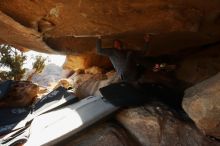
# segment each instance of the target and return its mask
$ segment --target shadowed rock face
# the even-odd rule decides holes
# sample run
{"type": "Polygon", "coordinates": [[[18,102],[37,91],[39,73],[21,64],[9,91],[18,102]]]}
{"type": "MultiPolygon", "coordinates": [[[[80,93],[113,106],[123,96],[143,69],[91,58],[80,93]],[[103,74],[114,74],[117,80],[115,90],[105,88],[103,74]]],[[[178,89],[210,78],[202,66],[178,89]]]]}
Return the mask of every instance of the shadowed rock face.
{"type": "Polygon", "coordinates": [[[36,99],[40,90],[38,85],[28,81],[16,81],[14,82],[13,82],[9,90],[4,99],[0,101],[0,108],[17,107],[23,107],[31,105],[36,99]]]}
{"type": "Polygon", "coordinates": [[[122,40],[126,47],[136,50],[141,50],[144,45],[143,35],[150,32],[154,35],[149,45],[150,55],[172,54],[187,48],[192,49],[197,46],[218,40],[220,35],[220,1],[216,0],[211,1],[199,0],[170,0],[166,1],[160,0],[141,0],[137,1],[121,0],[116,1],[92,0],[31,0],[27,1],[17,0],[0,0],[0,42],[10,44],[21,49],[27,48],[43,52],[64,54],[71,55],[77,55],[77,59],[69,59],[66,64],[67,68],[79,68],[84,69],[95,65],[109,67],[109,63],[106,58],[94,57],[99,59],[93,59],[95,54],[95,35],[103,35],[103,47],[112,47],[112,41],[116,38],[122,40]],[[71,62],[76,62],[81,59],[81,64],[76,65],[71,62]]]}
{"type": "Polygon", "coordinates": [[[154,103],[155,104],[142,106],[143,107],[132,108],[120,111],[117,115],[117,120],[132,134],[142,146],[154,145],[167,146],[173,146],[180,145],[184,146],[205,145],[217,145],[217,143],[208,139],[194,127],[194,126],[186,117],[181,120],[178,117],[174,112],[165,106],[160,104],[154,103]]]}
{"type": "Polygon", "coordinates": [[[149,44],[149,55],[156,56],[167,54],[174,54],[186,49],[190,50],[207,43],[218,41],[220,34],[220,1],[216,0],[211,1],[199,0],[170,0],[166,1],[160,0],[141,0],[137,1],[121,0],[117,1],[83,0],[31,0],[27,1],[17,0],[0,0],[0,43],[6,43],[14,46],[22,50],[26,48],[43,52],[64,54],[68,55],[64,68],[73,70],[80,69],[85,69],[95,65],[104,68],[112,68],[108,59],[97,55],[95,49],[96,35],[103,35],[103,47],[112,47],[112,42],[115,38],[122,40],[126,48],[137,50],[143,50],[144,42],[143,36],[147,33],[154,34],[149,44]]]}
{"type": "MultiPolygon", "coordinates": [[[[172,0],[167,1],[159,0],[148,0],[130,1],[128,0],[112,1],[107,2],[98,0],[91,1],[87,0],[66,0],[62,1],[58,0],[32,0],[28,1],[14,0],[0,0],[0,17],[0,39],[5,42],[16,46],[20,46],[40,51],[49,52],[53,50],[62,52],[75,53],[91,52],[94,48],[94,38],[90,37],[96,35],[101,35],[107,38],[106,43],[109,44],[111,39],[118,37],[126,41],[128,45],[134,48],[141,48],[143,42],[142,38],[144,33],[150,33],[161,34],[175,32],[188,32],[201,33],[198,35],[192,35],[192,38],[187,40],[188,36],[179,34],[176,36],[180,36],[182,43],[177,45],[179,46],[192,44],[197,45],[198,43],[209,35],[219,35],[220,31],[220,22],[219,13],[220,2],[216,0],[210,2],[203,0],[178,0],[180,1],[172,0]]],[[[164,37],[173,42],[170,35],[164,37]]],[[[170,47],[168,42],[167,47],[170,47]]]]}

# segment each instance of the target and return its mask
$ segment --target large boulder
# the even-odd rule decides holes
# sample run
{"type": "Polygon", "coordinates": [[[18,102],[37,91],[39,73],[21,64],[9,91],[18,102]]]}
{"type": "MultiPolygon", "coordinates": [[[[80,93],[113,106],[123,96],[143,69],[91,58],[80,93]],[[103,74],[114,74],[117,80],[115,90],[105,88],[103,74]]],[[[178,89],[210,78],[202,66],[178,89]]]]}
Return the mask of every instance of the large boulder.
{"type": "Polygon", "coordinates": [[[152,104],[134,108],[128,108],[123,110],[116,114],[116,119],[110,119],[102,121],[83,131],[78,134],[72,136],[57,145],[71,146],[75,145],[84,146],[109,146],[107,145],[116,146],[175,146],[179,145],[184,146],[210,146],[208,145],[216,146],[220,144],[220,143],[203,135],[193,124],[186,119],[179,119],[177,115],[172,111],[164,105],[157,103],[152,104]]]}
{"type": "Polygon", "coordinates": [[[185,95],[183,101],[183,107],[184,109],[190,117],[196,124],[198,128],[202,130],[206,135],[209,135],[218,138],[220,138],[220,74],[217,74],[217,75],[194,86],[186,90],[185,95]]]}
{"type": "Polygon", "coordinates": [[[21,49],[25,48],[32,49],[37,51],[54,53],[58,52],[64,54],[78,56],[74,61],[67,63],[66,67],[81,68],[85,68],[93,66],[109,67],[109,63],[105,63],[107,59],[96,55],[95,50],[96,39],[97,35],[103,35],[103,47],[112,47],[112,42],[115,38],[122,40],[126,48],[137,50],[143,49],[144,43],[144,34],[149,33],[154,35],[149,45],[151,55],[156,55],[173,53],[183,49],[190,48],[218,40],[220,35],[219,14],[220,1],[215,1],[183,0],[175,1],[177,0],[162,1],[164,0],[150,1],[143,0],[135,1],[124,0],[116,1],[105,1],[95,0],[91,1],[73,0],[66,1],[54,0],[44,0],[40,1],[34,0],[30,1],[12,0],[0,0],[0,43],[6,43],[12,45],[21,49]]]}
{"type": "Polygon", "coordinates": [[[174,146],[178,145],[185,146],[193,146],[220,145],[216,141],[212,141],[208,138],[203,135],[190,121],[186,116],[182,115],[181,114],[182,118],[174,112],[162,104],[156,103],[151,104],[153,105],[148,105],[127,109],[120,111],[117,115],[117,119],[139,143],[143,146],[174,146]]]}
{"type": "MultiPolygon", "coordinates": [[[[43,42],[43,41],[40,33],[33,29],[28,28],[22,25],[18,22],[16,21],[12,18],[0,11],[0,19],[1,19],[0,23],[0,27],[1,29],[0,34],[1,38],[0,39],[0,43],[4,43],[12,45],[17,48],[20,48],[22,51],[24,47],[25,48],[33,49],[33,50],[37,48],[38,51],[47,52],[52,52],[54,51],[43,42]]],[[[2,5],[3,4],[0,4],[0,8],[2,5]]]]}
{"type": "Polygon", "coordinates": [[[106,122],[101,124],[97,124],[91,128],[87,128],[86,130],[67,139],[63,141],[56,145],[69,146],[136,146],[140,145],[130,136],[130,134],[125,131],[125,129],[119,125],[110,121],[111,122],[106,122]]]}
{"type": "Polygon", "coordinates": [[[80,98],[84,98],[92,95],[95,96],[102,96],[100,92],[99,91],[100,88],[108,85],[112,83],[114,83],[120,80],[118,75],[115,72],[111,71],[113,72],[109,72],[105,74],[103,74],[99,73],[94,75],[95,74],[75,74],[69,79],[72,79],[73,88],[74,88],[76,96],[80,98]]]}
{"type": "Polygon", "coordinates": [[[182,80],[186,82],[191,86],[202,81],[211,77],[220,72],[220,53],[219,48],[220,50],[220,44],[211,46],[207,49],[207,48],[197,53],[190,54],[186,57],[184,59],[179,65],[176,71],[176,75],[179,80],[182,80]]]}
{"type": "Polygon", "coordinates": [[[109,45],[113,38],[119,38],[125,41],[129,48],[139,48],[143,47],[143,37],[144,33],[162,34],[152,46],[152,48],[164,48],[168,49],[171,48],[178,49],[179,47],[183,48],[208,42],[210,33],[214,39],[220,34],[219,15],[219,11],[220,1],[204,1],[194,0],[188,1],[183,0],[175,1],[177,0],[162,1],[164,0],[150,1],[143,0],[135,1],[124,0],[118,1],[102,1],[96,0],[92,1],[72,0],[67,1],[53,0],[47,0],[39,1],[35,0],[31,1],[11,0],[0,0],[0,42],[2,42],[17,46],[23,47],[46,52],[58,51],[66,53],[86,53],[94,51],[95,43],[95,35],[101,35],[108,39],[105,45],[109,45]],[[168,33],[168,35],[163,35],[164,33],[168,33]]]}
{"type": "Polygon", "coordinates": [[[39,93],[40,93],[40,89],[38,85],[28,81],[13,81],[11,85],[9,90],[4,99],[0,100],[0,108],[11,107],[19,107],[30,106],[36,99],[37,98],[39,93]]]}

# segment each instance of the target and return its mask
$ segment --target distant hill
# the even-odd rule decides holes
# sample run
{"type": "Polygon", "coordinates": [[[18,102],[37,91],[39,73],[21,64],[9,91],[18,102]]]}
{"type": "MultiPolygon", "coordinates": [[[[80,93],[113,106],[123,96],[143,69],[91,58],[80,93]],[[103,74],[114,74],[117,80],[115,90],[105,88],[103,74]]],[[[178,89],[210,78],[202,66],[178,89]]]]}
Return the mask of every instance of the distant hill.
{"type": "Polygon", "coordinates": [[[43,69],[42,73],[34,75],[32,79],[32,82],[39,84],[41,86],[46,86],[46,87],[51,85],[51,83],[55,83],[62,78],[62,71],[63,71],[62,67],[57,66],[59,65],[52,64],[48,64],[50,65],[45,66],[44,71],[43,69]]]}

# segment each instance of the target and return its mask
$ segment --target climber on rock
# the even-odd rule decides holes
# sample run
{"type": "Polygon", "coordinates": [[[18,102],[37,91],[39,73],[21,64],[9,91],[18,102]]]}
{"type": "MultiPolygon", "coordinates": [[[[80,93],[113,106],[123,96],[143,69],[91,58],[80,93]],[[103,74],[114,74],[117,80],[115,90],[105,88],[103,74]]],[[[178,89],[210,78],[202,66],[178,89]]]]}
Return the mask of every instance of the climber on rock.
{"type": "MultiPolygon", "coordinates": [[[[155,71],[155,66],[158,61],[158,59],[154,57],[146,56],[145,53],[149,53],[149,44],[148,44],[150,40],[149,35],[144,36],[145,44],[143,51],[136,51],[127,49],[124,48],[122,42],[119,40],[114,40],[112,48],[102,48],[102,42],[101,37],[98,37],[96,47],[97,51],[100,55],[104,55],[108,57],[112,63],[117,73],[123,81],[138,84],[142,82],[145,82],[145,80],[141,81],[143,78],[142,76],[144,75],[146,71],[151,72],[151,74],[155,74],[155,76],[159,76],[154,73],[160,71],[159,69],[155,71]]],[[[148,77],[147,80],[149,80],[148,77]]],[[[163,81],[166,82],[168,81],[163,81]]]]}
{"type": "MultiPolygon", "coordinates": [[[[123,81],[130,82],[136,81],[140,76],[141,72],[140,68],[140,64],[135,61],[135,58],[139,57],[140,53],[138,51],[134,51],[126,48],[126,50],[123,46],[122,42],[119,40],[114,40],[114,46],[111,48],[102,48],[101,36],[97,40],[96,49],[97,47],[97,53],[101,54],[99,55],[104,55],[108,57],[112,63],[116,71],[123,81]]],[[[147,49],[148,48],[149,36],[150,35],[146,35],[145,38],[145,49],[147,49]]]]}

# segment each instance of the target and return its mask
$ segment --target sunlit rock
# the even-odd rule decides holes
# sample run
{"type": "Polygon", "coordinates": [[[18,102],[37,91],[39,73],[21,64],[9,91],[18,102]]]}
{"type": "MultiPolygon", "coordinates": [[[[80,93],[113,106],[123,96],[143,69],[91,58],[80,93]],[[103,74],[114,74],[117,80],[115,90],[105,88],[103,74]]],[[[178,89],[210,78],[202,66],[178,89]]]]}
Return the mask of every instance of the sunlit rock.
{"type": "Polygon", "coordinates": [[[183,101],[183,107],[184,109],[190,117],[196,123],[197,127],[207,135],[214,136],[212,137],[220,138],[220,85],[220,74],[217,74],[217,75],[194,86],[186,90],[185,95],[183,101]]]}
{"type": "Polygon", "coordinates": [[[61,86],[67,89],[72,88],[71,81],[67,79],[60,79],[57,83],[55,87],[53,88],[55,89],[61,86]]]}
{"type": "Polygon", "coordinates": [[[85,73],[88,74],[102,74],[103,73],[103,69],[100,68],[96,66],[92,66],[94,67],[91,67],[85,70],[85,73]]]}
{"type": "Polygon", "coordinates": [[[94,95],[95,96],[102,96],[100,92],[99,93],[99,88],[106,86],[112,83],[114,83],[120,80],[118,75],[114,72],[108,72],[110,73],[102,74],[94,74],[96,75],[90,74],[82,74],[74,75],[72,79],[73,79],[73,87],[75,91],[76,96],[77,96],[80,98],[84,98],[88,96],[94,95]]]}
{"type": "Polygon", "coordinates": [[[76,71],[76,70],[81,69],[85,69],[95,66],[105,68],[107,69],[111,67],[111,64],[107,57],[100,56],[96,54],[82,54],[80,55],[67,55],[65,62],[63,66],[64,69],[68,69],[76,71]]]}

